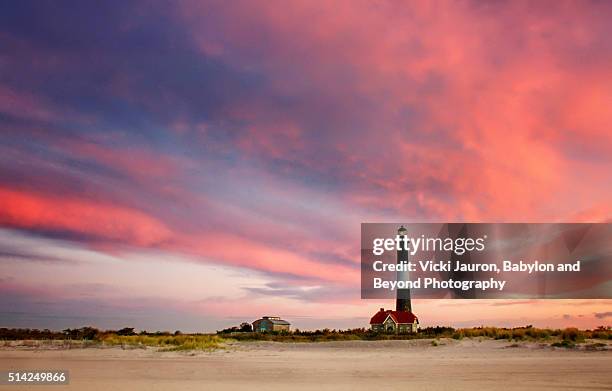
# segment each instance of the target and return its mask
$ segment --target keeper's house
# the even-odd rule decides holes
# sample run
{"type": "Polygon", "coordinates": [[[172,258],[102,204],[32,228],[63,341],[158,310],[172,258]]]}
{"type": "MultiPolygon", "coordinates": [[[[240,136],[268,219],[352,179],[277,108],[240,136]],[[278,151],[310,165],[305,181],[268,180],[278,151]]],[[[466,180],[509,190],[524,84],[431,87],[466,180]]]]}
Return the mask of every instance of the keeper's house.
{"type": "Polygon", "coordinates": [[[371,318],[370,323],[371,329],[378,332],[397,333],[397,334],[404,333],[415,333],[418,331],[419,323],[418,319],[411,311],[402,311],[384,310],[384,308],[380,308],[380,310],[371,318]]]}
{"type": "Polygon", "coordinates": [[[252,323],[254,332],[259,332],[282,331],[290,331],[290,323],[284,320],[279,317],[269,316],[265,316],[258,320],[257,320],[252,323]]]}

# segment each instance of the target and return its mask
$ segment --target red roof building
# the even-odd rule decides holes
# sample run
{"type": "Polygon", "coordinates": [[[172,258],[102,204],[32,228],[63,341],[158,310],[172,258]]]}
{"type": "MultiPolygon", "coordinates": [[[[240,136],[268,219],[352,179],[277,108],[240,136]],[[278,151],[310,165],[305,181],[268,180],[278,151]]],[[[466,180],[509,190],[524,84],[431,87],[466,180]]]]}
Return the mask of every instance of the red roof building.
{"type": "Polygon", "coordinates": [[[406,333],[417,332],[419,323],[418,318],[411,311],[401,311],[385,310],[383,307],[378,312],[374,314],[370,321],[372,331],[396,333],[406,333]]]}

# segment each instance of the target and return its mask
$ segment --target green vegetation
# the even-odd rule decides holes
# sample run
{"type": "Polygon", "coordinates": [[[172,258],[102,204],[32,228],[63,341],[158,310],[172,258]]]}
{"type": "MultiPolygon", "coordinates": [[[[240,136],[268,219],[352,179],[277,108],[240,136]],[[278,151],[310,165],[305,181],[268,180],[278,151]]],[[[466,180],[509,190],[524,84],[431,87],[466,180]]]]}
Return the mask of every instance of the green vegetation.
{"type": "Polygon", "coordinates": [[[607,345],[601,341],[612,340],[612,328],[603,326],[593,330],[580,330],[575,328],[557,329],[541,329],[530,326],[513,328],[482,327],[472,328],[430,327],[424,328],[413,334],[391,334],[375,332],[364,328],[341,330],[326,329],[313,331],[270,332],[262,333],[243,331],[243,327],[226,329],[213,334],[184,334],[179,331],[150,333],[145,331],[136,334],[133,328],[124,328],[119,330],[101,331],[91,327],[85,327],[77,329],[68,329],[58,332],[48,330],[0,328],[0,341],[4,346],[10,341],[24,341],[20,346],[41,346],[35,341],[42,341],[54,346],[80,347],[91,346],[120,346],[124,348],[157,347],[164,351],[199,350],[206,351],[223,348],[226,343],[234,341],[314,342],[364,340],[368,341],[381,340],[397,340],[432,339],[432,346],[438,346],[440,337],[458,340],[465,338],[476,338],[480,341],[487,338],[515,342],[523,341],[544,342],[555,347],[572,348],[591,340],[603,340],[585,345],[595,349],[604,349],[607,345]]]}
{"type": "Polygon", "coordinates": [[[372,331],[364,328],[344,330],[334,330],[326,329],[313,331],[273,332],[264,333],[242,332],[218,332],[219,335],[226,335],[240,341],[251,341],[256,340],[286,342],[305,342],[328,341],[357,340],[397,340],[449,338],[460,340],[464,338],[487,338],[512,341],[537,341],[554,342],[560,340],[566,340],[576,343],[581,343],[588,339],[612,340],[612,329],[608,327],[600,327],[594,330],[580,330],[575,328],[557,329],[541,329],[530,326],[513,328],[481,327],[456,329],[449,327],[438,327],[424,328],[413,334],[390,334],[372,331]]]}
{"type": "Polygon", "coordinates": [[[552,343],[551,346],[555,347],[570,348],[575,348],[576,346],[577,345],[573,342],[568,340],[563,340],[559,342],[552,343]]]}
{"type": "Polygon", "coordinates": [[[103,333],[98,336],[97,340],[102,344],[108,346],[137,347],[161,347],[165,351],[198,350],[208,351],[223,348],[223,344],[229,341],[216,335],[201,334],[191,335],[178,334],[172,335],[118,335],[114,333],[103,333]]]}
{"type": "Polygon", "coordinates": [[[88,347],[119,346],[126,348],[158,347],[165,351],[199,350],[208,351],[223,348],[225,343],[231,340],[216,335],[206,334],[183,334],[178,330],[173,333],[165,332],[148,333],[144,331],[136,334],[133,328],[125,328],[118,330],[101,331],[91,327],[84,327],[79,329],[68,329],[58,332],[48,330],[24,329],[12,329],[0,328],[0,340],[6,346],[8,341],[24,341],[21,346],[35,347],[40,345],[35,341],[47,342],[49,346],[68,347],[88,347]]]}

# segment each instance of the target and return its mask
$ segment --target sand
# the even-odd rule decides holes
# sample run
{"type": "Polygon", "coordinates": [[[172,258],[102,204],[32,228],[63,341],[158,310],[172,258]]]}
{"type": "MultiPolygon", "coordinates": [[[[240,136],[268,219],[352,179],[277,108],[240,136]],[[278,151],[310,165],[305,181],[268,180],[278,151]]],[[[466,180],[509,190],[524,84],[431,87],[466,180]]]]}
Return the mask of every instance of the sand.
{"type": "MultiPolygon", "coordinates": [[[[240,389],[261,390],[280,389],[301,390],[538,390],[612,390],[612,350],[593,351],[557,349],[530,344],[513,347],[506,341],[466,339],[461,341],[443,340],[439,346],[432,346],[431,340],[399,341],[304,343],[274,343],[264,342],[236,343],[221,351],[192,353],[186,352],[159,352],[153,349],[90,348],[84,349],[56,350],[0,348],[0,369],[69,369],[71,378],[69,386],[52,386],[52,390],[233,390],[240,389]]],[[[40,386],[0,386],[0,389],[15,390],[31,389],[41,390],[40,386]]]]}

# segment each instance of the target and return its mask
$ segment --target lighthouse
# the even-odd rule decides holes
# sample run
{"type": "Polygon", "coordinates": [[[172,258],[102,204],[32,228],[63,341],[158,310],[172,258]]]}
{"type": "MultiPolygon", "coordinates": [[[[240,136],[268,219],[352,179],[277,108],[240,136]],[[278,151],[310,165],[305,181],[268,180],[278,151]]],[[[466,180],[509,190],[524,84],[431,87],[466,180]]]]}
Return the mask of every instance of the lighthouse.
{"type": "MultiPolygon", "coordinates": [[[[382,308],[371,318],[370,322],[371,330],[376,332],[395,333],[414,333],[418,332],[419,326],[419,321],[416,315],[412,313],[410,289],[398,289],[396,299],[396,310],[386,310],[382,308]]],[[[397,264],[408,262],[408,249],[404,246],[399,246],[397,250],[397,264]]],[[[406,281],[410,280],[408,271],[397,271],[397,281],[406,281]]],[[[398,229],[397,233],[401,243],[407,237],[407,230],[403,225],[398,229]]],[[[401,270],[405,268],[397,268],[401,270]]]]}
{"type": "MultiPolygon", "coordinates": [[[[412,312],[410,292],[410,289],[398,289],[397,292],[396,307],[396,311],[403,311],[412,312]]],[[[408,262],[408,249],[404,246],[399,246],[397,253],[397,264],[399,264],[408,262]]],[[[397,271],[397,281],[409,281],[409,271],[397,271]]],[[[402,239],[407,235],[407,231],[405,227],[401,225],[397,232],[398,236],[402,239]]]]}

